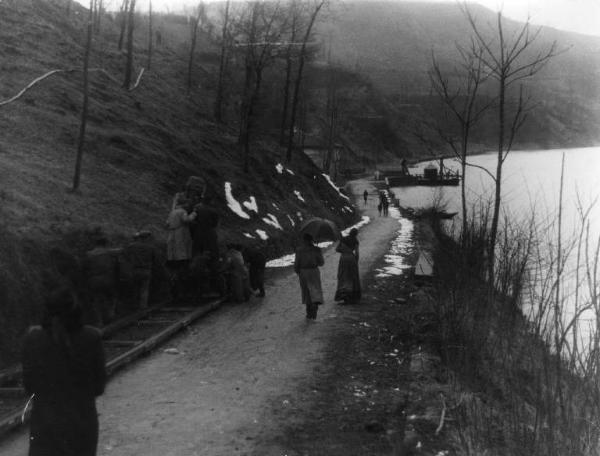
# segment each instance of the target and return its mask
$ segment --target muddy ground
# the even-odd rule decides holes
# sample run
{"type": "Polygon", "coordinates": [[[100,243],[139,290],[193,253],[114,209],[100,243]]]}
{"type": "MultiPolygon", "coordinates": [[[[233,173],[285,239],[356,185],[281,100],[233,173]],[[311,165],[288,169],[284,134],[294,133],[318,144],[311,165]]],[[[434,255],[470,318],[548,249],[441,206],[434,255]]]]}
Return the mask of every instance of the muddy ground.
{"type": "MultiPolygon", "coordinates": [[[[383,258],[399,229],[399,219],[378,216],[374,197],[367,207],[359,206],[373,220],[360,230],[361,254],[360,265],[365,295],[360,304],[345,306],[334,303],[338,254],[330,247],[325,253],[325,265],[321,271],[326,303],[321,309],[316,323],[305,320],[297,279],[291,268],[270,272],[267,283],[267,296],[241,305],[227,305],[196,324],[168,344],[114,377],[98,402],[100,417],[99,455],[216,456],[245,455],[399,455],[417,451],[421,454],[447,454],[443,431],[435,435],[440,415],[439,387],[433,378],[438,372],[423,354],[423,346],[431,342],[430,314],[420,312],[419,292],[407,276],[377,277],[383,258]]],[[[27,435],[23,432],[0,444],[1,455],[26,455],[27,435]]],[[[351,187],[356,195],[362,194],[366,183],[360,182],[351,187]]]]}

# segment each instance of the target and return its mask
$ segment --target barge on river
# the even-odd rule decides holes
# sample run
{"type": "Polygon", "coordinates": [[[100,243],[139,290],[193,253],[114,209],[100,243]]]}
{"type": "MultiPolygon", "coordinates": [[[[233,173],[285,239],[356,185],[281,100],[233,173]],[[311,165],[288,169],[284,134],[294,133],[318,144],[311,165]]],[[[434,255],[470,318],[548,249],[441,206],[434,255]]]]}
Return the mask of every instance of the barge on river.
{"type": "Polygon", "coordinates": [[[386,174],[385,181],[388,187],[421,186],[458,186],[460,182],[460,176],[457,171],[456,173],[448,171],[444,173],[438,174],[438,169],[434,167],[426,167],[423,174],[410,174],[400,171],[396,172],[392,171],[388,171],[386,174]]]}

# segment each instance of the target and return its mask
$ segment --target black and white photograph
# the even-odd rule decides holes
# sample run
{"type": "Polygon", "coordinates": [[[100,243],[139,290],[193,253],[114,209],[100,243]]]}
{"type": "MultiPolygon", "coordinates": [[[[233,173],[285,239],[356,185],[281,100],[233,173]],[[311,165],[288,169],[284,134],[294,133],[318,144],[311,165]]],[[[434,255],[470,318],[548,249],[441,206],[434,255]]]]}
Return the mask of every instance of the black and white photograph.
{"type": "Polygon", "coordinates": [[[0,456],[600,456],[600,0],[0,0],[0,456]]]}

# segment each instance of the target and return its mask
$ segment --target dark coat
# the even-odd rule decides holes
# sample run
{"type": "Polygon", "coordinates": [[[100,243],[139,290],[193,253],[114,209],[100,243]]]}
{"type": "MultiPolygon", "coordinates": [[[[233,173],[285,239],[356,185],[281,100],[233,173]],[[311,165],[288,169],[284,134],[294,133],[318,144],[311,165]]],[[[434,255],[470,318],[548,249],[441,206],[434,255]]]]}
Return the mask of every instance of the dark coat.
{"type": "Polygon", "coordinates": [[[49,331],[40,327],[32,327],[24,339],[22,360],[23,366],[23,380],[27,394],[35,394],[30,429],[30,456],[95,456],[98,438],[98,421],[95,403],[95,397],[103,393],[106,379],[105,363],[100,332],[92,327],[85,326],[72,334],[70,348],[63,347],[57,344],[49,331]]]}

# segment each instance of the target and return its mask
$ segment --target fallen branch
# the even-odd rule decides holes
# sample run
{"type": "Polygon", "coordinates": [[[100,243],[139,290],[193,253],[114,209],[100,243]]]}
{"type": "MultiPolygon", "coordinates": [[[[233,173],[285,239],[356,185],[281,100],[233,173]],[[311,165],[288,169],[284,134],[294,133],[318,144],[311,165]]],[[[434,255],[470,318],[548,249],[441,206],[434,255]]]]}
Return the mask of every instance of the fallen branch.
{"type": "MultiPolygon", "coordinates": [[[[66,73],[79,72],[83,70],[79,69],[56,69],[50,71],[39,77],[35,79],[31,82],[18,93],[14,96],[6,100],[0,102],[0,107],[6,105],[15,101],[32,88],[37,84],[51,76],[60,73],[66,73]]],[[[115,83],[120,84],[117,80],[105,70],[100,68],[94,68],[87,71],[94,72],[98,72],[102,73],[115,83]]],[[[143,73],[143,68],[134,87],[135,89],[141,77],[141,73],[143,73]]]]}
{"type": "Polygon", "coordinates": [[[441,414],[439,426],[437,428],[435,432],[435,435],[439,435],[442,429],[444,424],[447,407],[446,406],[445,400],[443,394],[439,394],[442,402],[443,408],[441,414]]]}
{"type": "Polygon", "coordinates": [[[130,91],[131,91],[135,90],[138,86],[144,73],[145,69],[143,68],[141,68],[135,83],[129,90],[130,91]]]}

